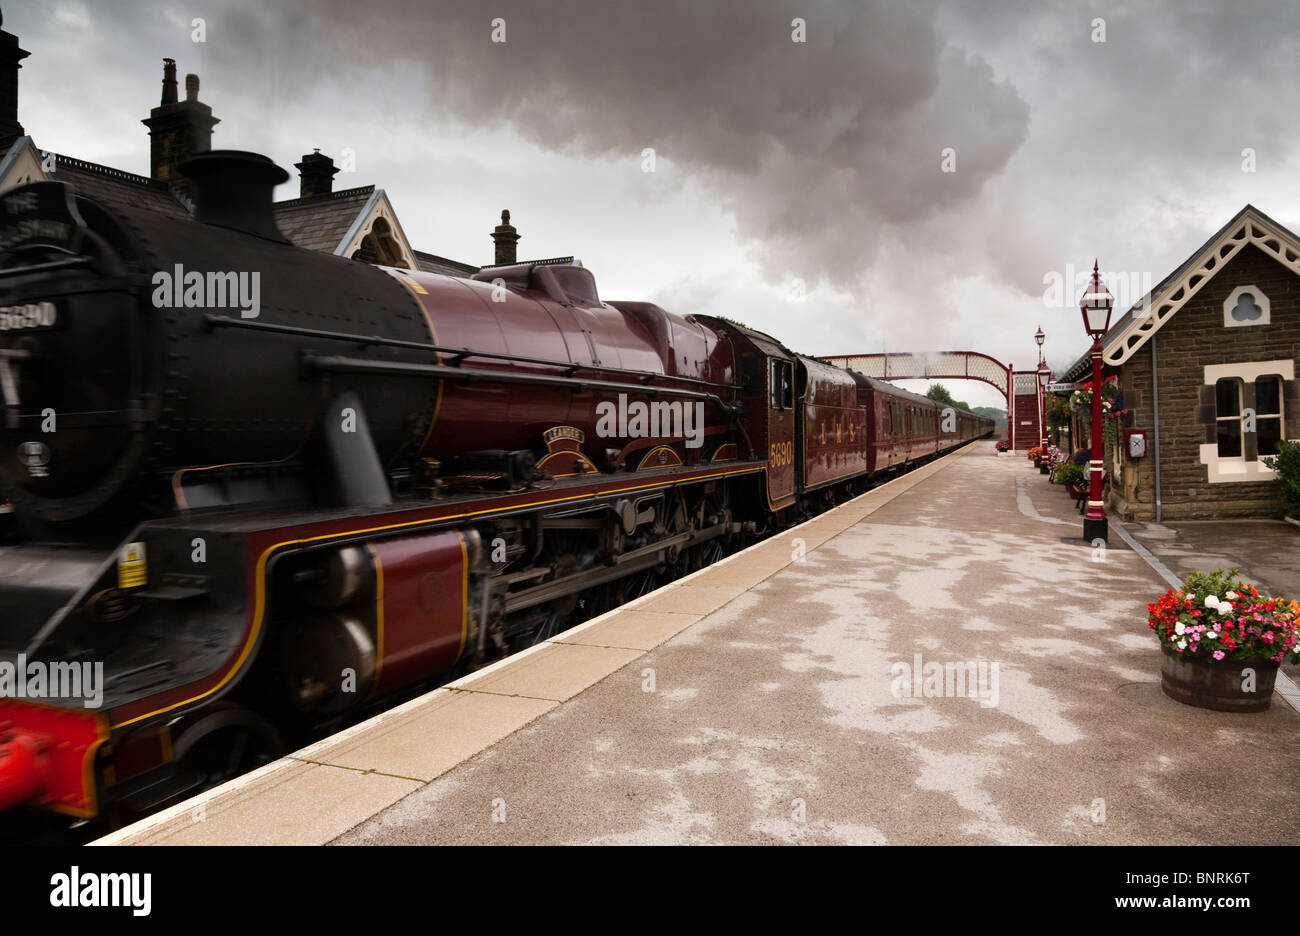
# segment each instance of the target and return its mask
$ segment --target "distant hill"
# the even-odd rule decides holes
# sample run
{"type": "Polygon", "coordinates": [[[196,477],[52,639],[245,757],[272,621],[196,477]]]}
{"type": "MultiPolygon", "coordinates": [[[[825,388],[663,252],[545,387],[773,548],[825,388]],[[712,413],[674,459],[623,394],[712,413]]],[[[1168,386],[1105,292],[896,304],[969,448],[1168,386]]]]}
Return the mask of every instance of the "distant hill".
{"type": "Polygon", "coordinates": [[[934,383],[927,392],[926,396],[942,404],[952,406],[994,419],[996,430],[1004,430],[1007,425],[1007,418],[1006,411],[992,407],[985,406],[973,407],[964,401],[953,398],[950,392],[941,383],[934,383]]]}
{"type": "Polygon", "coordinates": [[[986,406],[975,407],[972,411],[977,414],[992,418],[995,423],[995,429],[1001,431],[1007,429],[1007,415],[1005,410],[986,406]]]}

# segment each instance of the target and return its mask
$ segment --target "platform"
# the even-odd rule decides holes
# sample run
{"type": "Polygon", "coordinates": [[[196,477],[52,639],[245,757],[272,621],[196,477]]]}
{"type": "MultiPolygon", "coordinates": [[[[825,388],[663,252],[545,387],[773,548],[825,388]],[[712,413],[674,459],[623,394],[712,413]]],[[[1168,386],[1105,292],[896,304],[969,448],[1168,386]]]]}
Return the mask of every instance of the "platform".
{"type": "Polygon", "coordinates": [[[995,457],[991,443],[977,443],[613,612],[104,839],[97,844],[461,844],[892,843],[1293,844],[1300,833],[1300,716],[1279,694],[1264,714],[1222,714],[1180,705],[1159,692],[1159,647],[1146,626],[1146,605],[1168,587],[1159,573],[1116,535],[1103,555],[1084,543],[1072,502],[1020,457],[995,457]],[[952,678],[934,696],[899,668],[951,663],[952,678]]]}

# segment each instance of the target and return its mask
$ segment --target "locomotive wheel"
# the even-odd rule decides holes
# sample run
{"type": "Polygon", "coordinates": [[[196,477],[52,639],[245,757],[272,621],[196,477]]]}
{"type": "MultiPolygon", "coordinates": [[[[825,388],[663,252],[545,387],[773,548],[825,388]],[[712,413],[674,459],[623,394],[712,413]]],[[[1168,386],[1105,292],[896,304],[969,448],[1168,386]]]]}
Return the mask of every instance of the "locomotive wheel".
{"type": "Polygon", "coordinates": [[[619,581],[619,605],[623,604],[647,594],[659,587],[659,581],[654,569],[633,575],[619,581]]]}
{"type": "Polygon", "coordinates": [[[189,774],[196,785],[186,795],[192,795],[220,784],[278,758],[285,752],[277,731],[258,715],[238,705],[218,705],[215,710],[199,717],[182,730],[175,743],[174,752],[181,770],[189,774]]]}
{"type": "Polygon", "coordinates": [[[536,631],[532,642],[534,646],[544,641],[567,629],[565,623],[569,615],[559,610],[554,610],[548,614],[544,623],[536,631]]]}
{"type": "Polygon", "coordinates": [[[699,555],[699,567],[702,568],[713,564],[721,560],[725,554],[725,549],[720,539],[714,539],[700,546],[698,551],[699,555]]]}

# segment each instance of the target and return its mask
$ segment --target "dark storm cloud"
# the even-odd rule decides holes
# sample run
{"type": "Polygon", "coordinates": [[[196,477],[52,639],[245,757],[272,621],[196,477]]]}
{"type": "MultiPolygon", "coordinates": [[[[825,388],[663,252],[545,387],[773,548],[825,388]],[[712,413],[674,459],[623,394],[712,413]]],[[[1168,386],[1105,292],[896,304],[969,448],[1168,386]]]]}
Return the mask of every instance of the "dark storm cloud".
{"type": "Polygon", "coordinates": [[[678,311],[711,311],[742,318],[814,351],[970,347],[1016,362],[1037,358],[1031,335],[1042,324],[1057,355],[1083,351],[1074,296],[1053,307],[1044,302],[1045,276],[1090,266],[1161,279],[1247,201],[1300,229],[1300,129],[1291,113],[1300,19],[1294,0],[1091,0],[943,0],[935,3],[699,2],[374,2],[229,0],[7,0],[4,21],[33,53],[22,70],[21,119],[42,146],[137,171],[148,171],[148,141],[138,121],[158,98],[159,59],[166,54],[203,77],[203,98],[221,118],[215,144],[266,151],[287,167],[314,145],[337,158],[354,147],[358,164],[337,185],[384,185],[417,247],[478,262],[491,258],[487,230],[502,207],[515,209],[528,256],[577,253],[596,266],[610,295],[660,296],[678,311]],[[835,284],[796,304],[783,286],[791,275],[835,284]],[[657,174],[639,172],[640,152],[650,146],[659,154],[657,174]],[[789,41],[794,17],[807,19],[807,44],[789,41]],[[940,173],[940,150],[957,152],[957,173],[940,173]],[[190,42],[193,17],[207,20],[206,43],[190,42]],[[506,19],[507,43],[490,42],[495,17],[506,19]],[[1258,171],[1242,171],[1247,147],[1257,154],[1258,171]],[[1105,19],[1105,43],[1091,38],[1097,17],[1105,19]]]}
{"type": "MultiPolygon", "coordinates": [[[[367,3],[295,0],[288,3],[228,10],[213,19],[207,51],[213,63],[263,89],[282,105],[323,80],[346,90],[361,74],[405,63],[418,63],[428,82],[422,90],[393,86],[384,105],[413,99],[471,126],[511,126],[524,140],[567,155],[625,160],[638,173],[644,148],[655,149],[659,172],[684,173],[703,183],[736,218],[739,235],[769,263],[771,277],[792,275],[849,286],[866,270],[888,230],[972,199],[1025,139],[1029,115],[1023,100],[976,55],[947,46],[931,24],[931,10],[916,4],[626,2],[367,3]],[[958,172],[940,172],[942,148],[955,149],[958,172]],[[807,42],[792,42],[792,19],[805,19],[807,42]],[[505,43],[492,42],[493,19],[505,20],[505,43]]],[[[373,106],[353,96],[347,106],[373,106]]]]}

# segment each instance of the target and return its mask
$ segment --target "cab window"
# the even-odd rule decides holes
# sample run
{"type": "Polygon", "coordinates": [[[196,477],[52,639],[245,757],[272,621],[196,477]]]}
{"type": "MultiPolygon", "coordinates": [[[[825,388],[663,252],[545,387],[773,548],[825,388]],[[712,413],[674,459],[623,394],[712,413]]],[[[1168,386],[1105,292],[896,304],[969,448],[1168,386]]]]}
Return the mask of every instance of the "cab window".
{"type": "Polygon", "coordinates": [[[771,380],[770,384],[771,398],[771,408],[776,409],[793,409],[793,371],[792,362],[773,359],[771,363],[771,380]]]}

